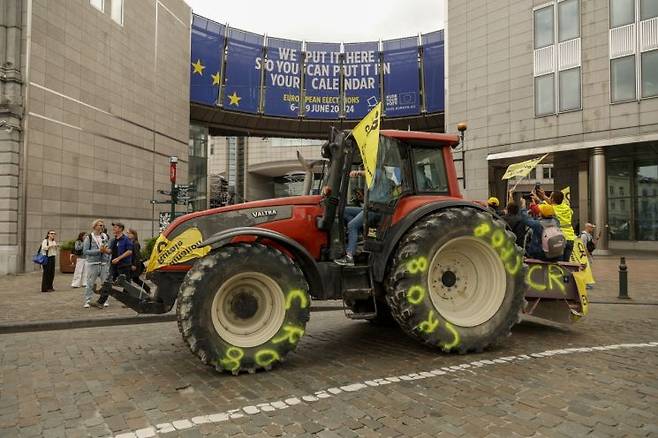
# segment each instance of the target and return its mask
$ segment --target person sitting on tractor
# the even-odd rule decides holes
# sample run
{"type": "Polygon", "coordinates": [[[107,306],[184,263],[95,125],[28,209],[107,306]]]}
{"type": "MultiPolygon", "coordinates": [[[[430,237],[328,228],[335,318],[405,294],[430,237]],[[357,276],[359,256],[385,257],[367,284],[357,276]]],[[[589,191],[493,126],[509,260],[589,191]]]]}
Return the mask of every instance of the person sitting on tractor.
{"type": "Polygon", "coordinates": [[[565,241],[564,236],[561,231],[559,222],[555,218],[555,212],[552,205],[548,204],[541,204],[539,207],[541,218],[540,220],[532,219],[528,216],[525,203],[525,199],[521,198],[521,203],[523,223],[532,230],[530,240],[526,248],[527,255],[532,258],[545,261],[557,261],[561,259],[564,251],[565,241]]]}
{"type": "Polygon", "coordinates": [[[496,214],[499,215],[501,214],[500,207],[500,202],[498,198],[493,196],[488,199],[487,204],[488,207],[491,212],[496,214]]]}
{"type": "MultiPolygon", "coordinates": [[[[335,259],[334,262],[340,265],[347,266],[354,266],[354,256],[358,241],[359,233],[363,233],[364,221],[364,214],[363,207],[346,206],[343,217],[347,224],[348,237],[345,255],[339,259],[335,259]]],[[[368,189],[368,202],[385,203],[395,197],[399,196],[399,191],[400,184],[387,177],[382,177],[382,171],[378,168],[375,175],[375,181],[372,188],[368,189]]],[[[355,170],[350,172],[350,177],[360,177],[365,175],[365,170],[355,170]]]]}

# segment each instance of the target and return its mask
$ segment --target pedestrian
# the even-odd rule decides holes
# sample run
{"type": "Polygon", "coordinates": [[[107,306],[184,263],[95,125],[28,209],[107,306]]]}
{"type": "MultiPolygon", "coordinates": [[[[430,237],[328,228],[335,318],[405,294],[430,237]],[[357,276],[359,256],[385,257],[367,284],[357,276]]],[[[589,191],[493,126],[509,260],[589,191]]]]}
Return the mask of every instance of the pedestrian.
{"type": "Polygon", "coordinates": [[[49,230],[41,245],[40,251],[48,257],[48,261],[43,267],[41,290],[41,292],[54,292],[53,284],[55,272],[55,264],[56,256],[59,245],[56,240],[56,232],[53,230],[49,230]]]}
{"type": "Polygon", "coordinates": [[[128,231],[128,237],[133,244],[133,248],[132,267],[132,275],[131,280],[135,283],[141,286],[146,292],[150,294],[150,287],[143,281],[140,278],[144,270],[144,265],[143,260],[141,254],[141,247],[140,243],[138,239],[138,234],[136,230],[129,228],[128,231]]]}
{"type": "Polygon", "coordinates": [[[74,248],[70,256],[71,263],[75,256],[75,269],[72,281],[71,287],[74,288],[86,287],[86,260],[83,251],[84,243],[87,233],[80,232],[74,244],[74,248]]]}
{"type": "Polygon", "coordinates": [[[103,283],[107,280],[109,273],[109,268],[111,251],[108,245],[108,238],[107,234],[103,233],[104,224],[101,219],[97,219],[92,224],[92,232],[85,237],[83,248],[83,254],[86,258],[87,274],[87,279],[84,297],[84,308],[89,308],[92,302],[93,294],[93,289],[98,278],[103,283]]]}
{"type": "MultiPolygon", "coordinates": [[[[580,236],[581,239],[586,248],[589,266],[591,268],[593,261],[592,253],[596,248],[596,246],[600,237],[600,233],[594,238],[594,231],[597,225],[590,223],[586,223],[585,228],[581,233],[580,236]]],[[[593,289],[593,284],[589,283],[586,286],[587,289],[593,289]]]]}
{"type": "MultiPolygon", "coordinates": [[[[133,246],[131,241],[124,233],[125,226],[120,222],[113,222],[112,227],[114,237],[110,242],[111,263],[110,268],[110,274],[113,281],[116,281],[120,275],[124,275],[129,282],[132,277],[132,260],[133,246]]],[[[92,302],[91,305],[98,308],[109,307],[109,295],[102,293],[96,302],[92,302]]]]}

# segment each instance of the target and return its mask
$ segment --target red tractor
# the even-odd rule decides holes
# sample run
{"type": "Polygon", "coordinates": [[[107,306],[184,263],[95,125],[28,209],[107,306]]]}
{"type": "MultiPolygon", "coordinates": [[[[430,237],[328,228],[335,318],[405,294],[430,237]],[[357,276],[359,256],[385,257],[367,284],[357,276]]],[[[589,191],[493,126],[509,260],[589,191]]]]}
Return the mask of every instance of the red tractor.
{"type": "MultiPolygon", "coordinates": [[[[381,130],[373,188],[365,191],[363,206],[364,223],[361,250],[354,258],[354,266],[342,266],[333,261],[345,254],[346,230],[344,215],[355,186],[363,186],[363,181],[349,175],[362,166],[362,157],[351,132],[334,132],[321,151],[327,163],[322,182],[322,194],[256,201],[193,213],[176,219],[157,240],[149,265],[149,278],[158,288],[150,295],[120,277],[115,286],[105,285],[106,291],[139,313],[166,313],[175,305],[179,329],[188,346],[203,362],[221,371],[238,372],[271,368],[295,348],[305,331],[311,300],[342,299],[349,318],[378,322],[394,319],[405,333],[425,344],[446,352],[478,352],[506,338],[524,306],[527,266],[513,234],[500,219],[481,205],[461,199],[451,149],[460,143],[459,135],[381,130]],[[386,187],[374,196],[375,188],[386,187]]],[[[559,299],[577,301],[572,292],[564,294],[564,284],[546,286],[546,268],[533,271],[533,284],[543,287],[538,297],[525,303],[536,305],[554,289],[559,299]]]]}

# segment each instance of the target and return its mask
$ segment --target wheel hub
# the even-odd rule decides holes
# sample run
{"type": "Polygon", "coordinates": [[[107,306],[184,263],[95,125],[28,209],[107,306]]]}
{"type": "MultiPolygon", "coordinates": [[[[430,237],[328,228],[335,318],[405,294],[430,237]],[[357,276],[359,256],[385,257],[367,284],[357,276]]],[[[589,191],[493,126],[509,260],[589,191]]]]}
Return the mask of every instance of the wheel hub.
{"type": "Polygon", "coordinates": [[[438,312],[448,321],[455,326],[474,327],[487,321],[496,314],[505,297],[506,289],[506,276],[505,269],[499,256],[492,247],[478,239],[468,236],[453,239],[441,247],[434,255],[430,263],[430,274],[427,278],[430,298],[438,312]]]}
{"type": "Polygon", "coordinates": [[[233,314],[240,319],[248,319],[254,316],[258,310],[258,299],[248,292],[243,291],[237,293],[235,297],[231,300],[230,307],[233,314]]]}

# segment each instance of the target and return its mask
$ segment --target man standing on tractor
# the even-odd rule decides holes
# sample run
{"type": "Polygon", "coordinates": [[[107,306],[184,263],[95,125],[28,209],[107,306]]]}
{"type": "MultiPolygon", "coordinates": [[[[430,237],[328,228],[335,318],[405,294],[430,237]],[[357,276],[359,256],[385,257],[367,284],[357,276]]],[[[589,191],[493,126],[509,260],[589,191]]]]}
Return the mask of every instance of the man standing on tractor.
{"type": "Polygon", "coordinates": [[[574,241],[576,237],[572,224],[572,219],[573,211],[567,202],[564,202],[564,193],[558,190],[554,190],[549,198],[541,188],[535,191],[537,196],[546,203],[552,205],[555,212],[555,216],[559,221],[561,229],[566,239],[566,243],[562,261],[569,261],[574,247],[574,241]]]}

